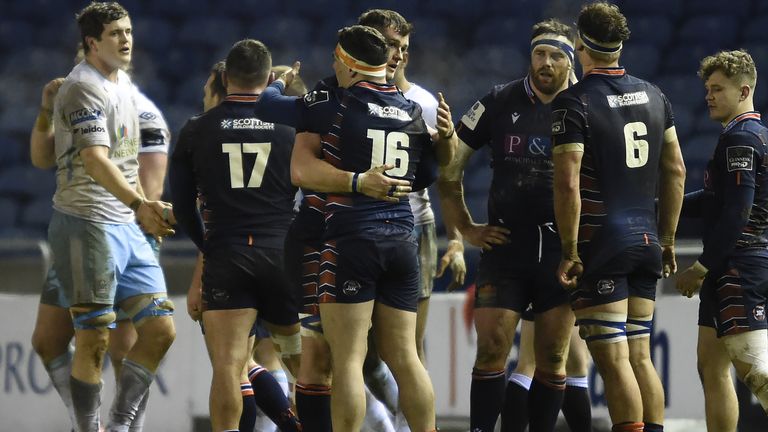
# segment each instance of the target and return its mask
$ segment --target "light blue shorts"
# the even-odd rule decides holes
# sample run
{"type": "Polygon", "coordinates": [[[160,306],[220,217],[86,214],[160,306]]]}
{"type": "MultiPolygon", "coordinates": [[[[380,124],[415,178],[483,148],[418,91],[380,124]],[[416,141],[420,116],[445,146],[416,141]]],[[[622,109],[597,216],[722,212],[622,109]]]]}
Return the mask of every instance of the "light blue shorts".
{"type": "Polygon", "coordinates": [[[93,222],[54,211],[49,227],[48,235],[54,256],[54,268],[67,302],[71,305],[92,303],[115,305],[132,296],[167,292],[164,277],[152,247],[136,224],[110,224],[93,222]]]}

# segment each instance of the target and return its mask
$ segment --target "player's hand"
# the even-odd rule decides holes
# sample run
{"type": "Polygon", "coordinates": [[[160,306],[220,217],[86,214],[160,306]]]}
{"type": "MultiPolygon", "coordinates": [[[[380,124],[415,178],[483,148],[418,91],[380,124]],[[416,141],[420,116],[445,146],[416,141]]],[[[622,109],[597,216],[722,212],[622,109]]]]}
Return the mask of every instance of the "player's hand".
{"type": "Polygon", "coordinates": [[[668,245],[666,246],[662,246],[662,255],[663,271],[662,273],[664,278],[667,278],[677,272],[677,266],[676,262],[674,246],[672,245],[668,245]]]}
{"type": "Polygon", "coordinates": [[[437,110],[437,121],[436,125],[439,137],[442,139],[449,138],[455,133],[450,107],[445,100],[442,93],[438,91],[438,98],[439,104],[437,110]]]}
{"type": "Polygon", "coordinates": [[[557,272],[557,277],[560,284],[567,290],[572,290],[577,287],[579,279],[583,273],[583,265],[580,260],[566,259],[561,259],[557,272]]]}
{"type": "Polygon", "coordinates": [[[41,107],[42,108],[48,111],[53,111],[54,101],[55,97],[64,81],[64,78],[57,78],[48,82],[44,87],[42,92],[42,96],[41,107]]]}
{"type": "Polygon", "coordinates": [[[701,272],[695,269],[693,265],[677,275],[676,288],[681,294],[689,298],[690,298],[698,291],[699,291],[703,283],[705,276],[701,274],[701,272]]]}
{"type": "Polygon", "coordinates": [[[372,168],[358,176],[358,180],[357,187],[359,192],[373,198],[390,202],[399,202],[402,198],[407,196],[411,191],[411,186],[409,181],[388,177],[385,172],[396,167],[393,165],[384,165],[372,168]]]}
{"type": "Polygon", "coordinates": [[[277,79],[283,81],[285,90],[289,87],[297,75],[299,75],[301,64],[299,61],[295,61],[290,69],[281,74],[277,79]]]}
{"type": "Polygon", "coordinates": [[[192,279],[187,295],[187,313],[193,321],[198,321],[201,319],[203,310],[202,303],[202,282],[201,278],[195,275],[192,279]]]}
{"type": "Polygon", "coordinates": [[[464,249],[463,242],[459,240],[451,240],[445,253],[441,258],[438,265],[438,269],[436,275],[437,278],[441,277],[449,266],[452,274],[452,279],[447,288],[447,292],[451,292],[464,285],[466,273],[466,264],[464,258],[464,249]]]}
{"type": "Polygon", "coordinates": [[[137,221],[145,232],[158,238],[174,234],[175,232],[171,227],[170,222],[165,218],[173,218],[171,213],[168,209],[172,208],[171,204],[160,201],[150,201],[144,200],[137,210],[136,215],[137,221]]]}
{"type": "Polygon", "coordinates": [[[490,250],[495,245],[501,245],[509,243],[508,235],[511,233],[507,228],[485,224],[473,224],[461,230],[461,233],[464,239],[473,246],[479,247],[485,250],[490,250]]]}

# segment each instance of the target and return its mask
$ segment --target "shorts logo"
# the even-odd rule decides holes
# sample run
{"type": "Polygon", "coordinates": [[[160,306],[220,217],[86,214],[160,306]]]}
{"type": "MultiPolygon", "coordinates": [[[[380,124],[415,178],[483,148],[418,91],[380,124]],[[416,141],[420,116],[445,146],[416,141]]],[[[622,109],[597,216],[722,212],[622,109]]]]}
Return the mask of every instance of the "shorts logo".
{"type": "Polygon", "coordinates": [[[348,280],[344,282],[343,289],[344,294],[350,296],[356,295],[359,292],[360,288],[360,284],[358,281],[354,280],[348,280]]]}
{"type": "Polygon", "coordinates": [[[485,110],[484,105],[478,101],[472,106],[462,118],[461,120],[470,130],[474,131],[477,125],[485,110]]]}
{"type": "Polygon", "coordinates": [[[211,294],[212,299],[216,302],[224,302],[228,301],[230,297],[229,293],[225,290],[224,289],[212,288],[210,292],[211,294]]]}
{"type": "Polygon", "coordinates": [[[603,295],[609,295],[613,293],[615,288],[615,284],[613,280],[609,279],[602,279],[597,282],[597,290],[598,294],[603,295]]]}
{"type": "Polygon", "coordinates": [[[765,313],[765,309],[764,305],[757,305],[753,310],[753,315],[755,320],[758,321],[765,321],[766,317],[765,313]]]}
{"type": "Polygon", "coordinates": [[[157,117],[157,115],[151,112],[147,111],[139,114],[139,116],[140,118],[148,121],[155,120],[157,117]]]}
{"type": "Polygon", "coordinates": [[[97,120],[103,116],[102,111],[97,109],[84,108],[75,111],[69,114],[69,121],[71,126],[79,124],[86,121],[90,121],[97,120]]]}
{"type": "Polygon", "coordinates": [[[754,164],[754,155],[751,147],[745,146],[734,146],[727,148],[727,162],[728,172],[739,171],[752,171],[754,164]]]}
{"type": "Polygon", "coordinates": [[[561,134],[566,132],[565,127],[565,118],[567,113],[567,109],[560,109],[552,111],[552,131],[551,129],[552,134],[561,134]]]}
{"type": "Polygon", "coordinates": [[[618,108],[628,106],[647,104],[649,101],[649,97],[645,91],[640,91],[638,92],[628,93],[617,95],[606,95],[609,107],[614,108],[618,108]]]}

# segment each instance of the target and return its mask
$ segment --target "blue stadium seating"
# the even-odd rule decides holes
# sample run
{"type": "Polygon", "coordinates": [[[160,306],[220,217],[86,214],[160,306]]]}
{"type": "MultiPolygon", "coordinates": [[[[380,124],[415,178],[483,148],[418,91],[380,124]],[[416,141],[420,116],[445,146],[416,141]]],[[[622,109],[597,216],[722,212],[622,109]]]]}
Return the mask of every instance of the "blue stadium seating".
{"type": "Polygon", "coordinates": [[[672,17],[679,17],[683,10],[683,0],[645,0],[641,1],[633,0],[620,0],[616,2],[622,11],[627,17],[632,18],[642,16],[657,15],[662,15],[672,17]]]}
{"type": "Polygon", "coordinates": [[[18,218],[19,210],[17,202],[14,198],[2,197],[0,200],[0,229],[7,227],[15,226],[18,218]]]}
{"type": "MultiPolygon", "coordinates": [[[[656,16],[645,16],[634,19],[629,23],[631,33],[630,38],[627,44],[628,48],[637,43],[645,43],[657,47],[657,49],[662,49],[668,45],[674,31],[673,22],[670,17],[663,15],[656,16]]],[[[622,55],[626,55],[631,51],[628,49],[622,55]]]]}
{"type": "Polygon", "coordinates": [[[738,48],[733,46],[738,36],[739,30],[739,23],[737,18],[732,16],[712,15],[701,15],[688,18],[683,24],[678,33],[680,40],[687,43],[707,44],[711,47],[734,48],[738,48]]]}
{"type": "Polygon", "coordinates": [[[0,137],[0,170],[16,164],[21,163],[22,144],[9,137],[0,137]]]}
{"type": "Polygon", "coordinates": [[[677,135],[681,143],[693,133],[695,125],[695,121],[694,116],[690,109],[684,105],[677,106],[673,105],[674,118],[677,135]]]}
{"type": "Polygon", "coordinates": [[[655,82],[667,97],[674,107],[685,106],[694,109],[703,106],[705,102],[704,99],[705,95],[704,86],[701,80],[692,72],[687,74],[673,75],[659,77],[655,82]]]}
{"type": "Polygon", "coordinates": [[[652,80],[656,75],[660,61],[660,53],[658,48],[651,44],[641,44],[628,42],[624,52],[621,58],[621,63],[626,69],[628,74],[647,80],[652,80]]]}
{"type": "MultiPolygon", "coordinates": [[[[750,0],[730,0],[726,1],[718,0],[687,0],[686,6],[688,10],[694,11],[695,13],[710,14],[724,16],[729,16],[743,18],[747,17],[751,13],[750,0]]],[[[757,3],[762,3],[758,0],[757,3]]]]}
{"type": "Polygon", "coordinates": [[[41,171],[29,165],[23,164],[14,166],[8,169],[3,169],[0,173],[0,195],[11,196],[24,200],[39,198],[50,198],[53,194],[55,190],[55,179],[53,171],[41,171]]]}
{"type": "Polygon", "coordinates": [[[50,220],[53,210],[50,197],[37,198],[22,208],[20,220],[25,228],[33,230],[46,230],[50,220]]]}

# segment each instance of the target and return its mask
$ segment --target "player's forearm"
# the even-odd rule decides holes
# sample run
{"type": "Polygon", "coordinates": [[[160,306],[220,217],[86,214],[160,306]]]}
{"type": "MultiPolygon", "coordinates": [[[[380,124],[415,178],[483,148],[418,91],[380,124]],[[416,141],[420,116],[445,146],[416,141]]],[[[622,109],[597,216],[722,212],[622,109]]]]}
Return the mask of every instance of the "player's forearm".
{"type": "Polygon", "coordinates": [[[581,207],[580,193],[578,187],[574,188],[556,188],[554,194],[554,206],[556,222],[561,241],[563,256],[571,259],[578,256],[577,246],[578,236],[578,229],[581,207]]]}
{"type": "Polygon", "coordinates": [[[160,152],[155,153],[145,153],[139,154],[139,180],[145,196],[150,200],[159,200],[162,196],[167,163],[167,154],[160,152]]]}
{"type": "Polygon", "coordinates": [[[104,155],[94,149],[90,148],[81,151],[81,156],[84,163],[86,172],[95,182],[103,187],[125,205],[129,206],[137,200],[142,198],[141,194],[137,191],[135,187],[131,186],[122,173],[114,163],[104,155]]]}
{"type": "Polygon", "coordinates": [[[257,104],[257,113],[261,120],[269,122],[277,123],[293,127],[296,127],[298,120],[298,108],[296,103],[299,98],[292,96],[287,96],[283,95],[284,89],[284,85],[279,79],[269,85],[262,93],[257,104]]]}
{"type": "Polygon", "coordinates": [[[33,166],[40,169],[48,169],[56,165],[54,142],[54,131],[52,115],[52,111],[42,107],[39,112],[34,126],[30,135],[30,156],[33,166]]]}
{"type": "Polygon", "coordinates": [[[662,245],[670,245],[674,244],[675,233],[678,224],[684,196],[685,168],[683,164],[678,165],[667,169],[662,169],[660,181],[659,210],[659,220],[658,224],[659,236],[662,245]]]}
{"type": "Polygon", "coordinates": [[[462,239],[461,234],[465,229],[474,223],[464,201],[463,185],[461,180],[449,180],[444,178],[442,171],[437,183],[443,217],[446,228],[448,234],[457,237],[456,239],[462,239]]]}
{"type": "Polygon", "coordinates": [[[442,167],[448,166],[454,159],[458,145],[458,138],[454,130],[447,138],[438,138],[435,144],[435,149],[438,165],[442,167]]]}
{"type": "Polygon", "coordinates": [[[295,186],[320,192],[331,193],[348,193],[352,192],[352,180],[354,173],[338,169],[326,161],[321,159],[313,158],[302,162],[299,166],[291,168],[292,180],[295,186]]]}

